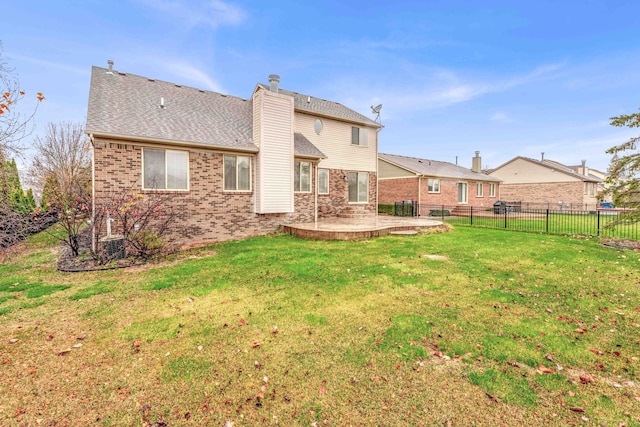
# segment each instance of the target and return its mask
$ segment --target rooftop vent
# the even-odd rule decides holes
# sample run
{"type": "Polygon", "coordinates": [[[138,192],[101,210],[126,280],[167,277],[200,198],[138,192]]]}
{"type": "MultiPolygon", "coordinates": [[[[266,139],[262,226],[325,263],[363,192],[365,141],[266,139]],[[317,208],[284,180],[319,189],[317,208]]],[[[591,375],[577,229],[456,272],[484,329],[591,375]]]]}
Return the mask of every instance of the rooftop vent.
{"type": "Polygon", "coordinates": [[[113,75],[113,68],[114,62],[113,60],[109,60],[107,61],[108,65],[108,70],[106,74],[110,74],[113,75]]]}
{"type": "Polygon", "coordinates": [[[268,78],[269,79],[270,87],[271,92],[278,93],[278,87],[280,80],[280,76],[275,74],[271,74],[268,78]]]}

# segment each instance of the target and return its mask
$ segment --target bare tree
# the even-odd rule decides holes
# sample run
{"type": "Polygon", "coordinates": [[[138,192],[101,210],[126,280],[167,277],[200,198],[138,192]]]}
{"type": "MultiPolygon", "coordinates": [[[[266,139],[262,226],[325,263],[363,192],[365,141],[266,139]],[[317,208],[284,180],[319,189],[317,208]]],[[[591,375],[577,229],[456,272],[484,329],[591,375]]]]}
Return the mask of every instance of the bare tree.
{"type": "Polygon", "coordinates": [[[27,95],[21,88],[13,68],[12,70],[3,54],[2,45],[0,41],[0,160],[9,156],[19,156],[21,153],[21,148],[20,141],[33,132],[33,124],[32,120],[37,110],[39,103],[45,99],[41,92],[37,93],[36,97],[39,102],[31,112],[26,114],[19,113],[16,109],[17,104],[27,95]]]}
{"type": "Polygon", "coordinates": [[[36,137],[33,146],[36,152],[29,173],[32,182],[42,188],[47,180],[55,182],[50,189],[48,202],[53,208],[58,210],[60,223],[67,233],[63,241],[71,250],[74,256],[78,256],[79,242],[79,234],[90,215],[91,208],[91,172],[90,168],[91,154],[91,146],[85,134],[81,123],[64,122],[60,124],[48,123],[44,138],[36,137]]]}

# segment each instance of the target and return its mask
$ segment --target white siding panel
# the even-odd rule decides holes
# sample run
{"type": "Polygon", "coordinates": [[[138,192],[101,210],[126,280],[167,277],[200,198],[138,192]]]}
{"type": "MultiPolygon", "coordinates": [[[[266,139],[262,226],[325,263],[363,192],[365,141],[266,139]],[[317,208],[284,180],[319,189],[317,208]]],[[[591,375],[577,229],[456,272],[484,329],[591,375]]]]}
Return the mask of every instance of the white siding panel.
{"type": "Polygon", "coordinates": [[[315,132],[314,127],[315,121],[318,117],[307,114],[295,112],[295,131],[301,133],[321,151],[326,155],[327,159],[320,160],[319,168],[375,172],[377,161],[377,128],[359,126],[366,129],[367,139],[367,146],[351,145],[351,132],[352,124],[322,117],[323,129],[320,135],[315,132]]]}
{"type": "Polygon", "coordinates": [[[410,177],[415,177],[416,174],[405,169],[399,167],[395,165],[389,163],[383,160],[379,160],[379,168],[378,173],[379,179],[393,178],[410,177]]]}
{"type": "MultiPolygon", "coordinates": [[[[293,98],[265,91],[261,91],[254,99],[254,103],[258,102],[257,112],[260,117],[260,121],[258,129],[259,137],[258,172],[259,190],[257,196],[256,212],[261,213],[288,213],[294,211],[293,182],[293,98]]],[[[254,105],[254,120],[255,122],[256,109],[254,105]]]]}
{"type": "Polygon", "coordinates": [[[502,179],[504,184],[537,183],[570,182],[578,181],[578,178],[571,176],[559,171],[550,169],[547,167],[533,163],[524,159],[517,159],[492,172],[490,176],[502,179]]]}

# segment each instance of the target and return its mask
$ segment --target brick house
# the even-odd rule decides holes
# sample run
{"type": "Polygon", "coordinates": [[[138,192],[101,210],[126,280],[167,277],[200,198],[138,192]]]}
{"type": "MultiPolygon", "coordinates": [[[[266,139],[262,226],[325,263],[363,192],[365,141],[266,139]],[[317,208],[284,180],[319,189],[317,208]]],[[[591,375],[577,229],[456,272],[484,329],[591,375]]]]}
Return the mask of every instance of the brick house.
{"type": "Polygon", "coordinates": [[[379,203],[385,204],[408,200],[415,201],[421,205],[470,206],[491,208],[499,196],[501,180],[487,175],[481,172],[481,159],[477,151],[470,169],[447,162],[380,153],[378,157],[378,173],[379,177],[378,190],[379,203]]]}
{"type": "Polygon", "coordinates": [[[581,166],[569,167],[555,161],[544,159],[544,155],[540,160],[520,156],[516,157],[488,172],[490,176],[502,179],[501,192],[501,198],[505,200],[516,201],[553,208],[558,207],[564,208],[569,207],[576,209],[594,209],[603,180],[595,175],[591,174],[585,160],[581,166]]]}
{"type": "Polygon", "coordinates": [[[184,244],[237,239],[273,232],[283,224],[293,222],[312,222],[320,218],[353,211],[376,215],[377,152],[379,124],[341,104],[280,89],[278,75],[269,75],[270,85],[257,84],[248,99],[221,94],[116,71],[111,60],[108,69],[93,66],[90,89],[86,129],[93,146],[93,202],[116,192],[130,189],[143,194],[158,193],[171,194],[170,207],[180,212],[181,223],[172,237],[174,243],[184,244]]]}

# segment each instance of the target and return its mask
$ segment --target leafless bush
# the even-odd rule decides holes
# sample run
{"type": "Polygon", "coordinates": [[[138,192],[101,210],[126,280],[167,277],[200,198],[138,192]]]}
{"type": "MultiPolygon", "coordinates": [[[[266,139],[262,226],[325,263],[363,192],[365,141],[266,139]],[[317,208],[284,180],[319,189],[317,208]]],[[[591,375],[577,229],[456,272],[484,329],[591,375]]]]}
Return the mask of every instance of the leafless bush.
{"type": "Polygon", "coordinates": [[[93,219],[94,255],[102,263],[110,261],[109,255],[100,244],[100,240],[107,236],[107,221],[112,220],[111,232],[112,236],[116,234],[123,237],[126,247],[127,255],[146,260],[152,257],[172,250],[167,238],[178,216],[175,210],[169,207],[168,202],[173,195],[160,193],[141,194],[131,190],[127,190],[117,193],[112,193],[95,201],[93,219]]]}

